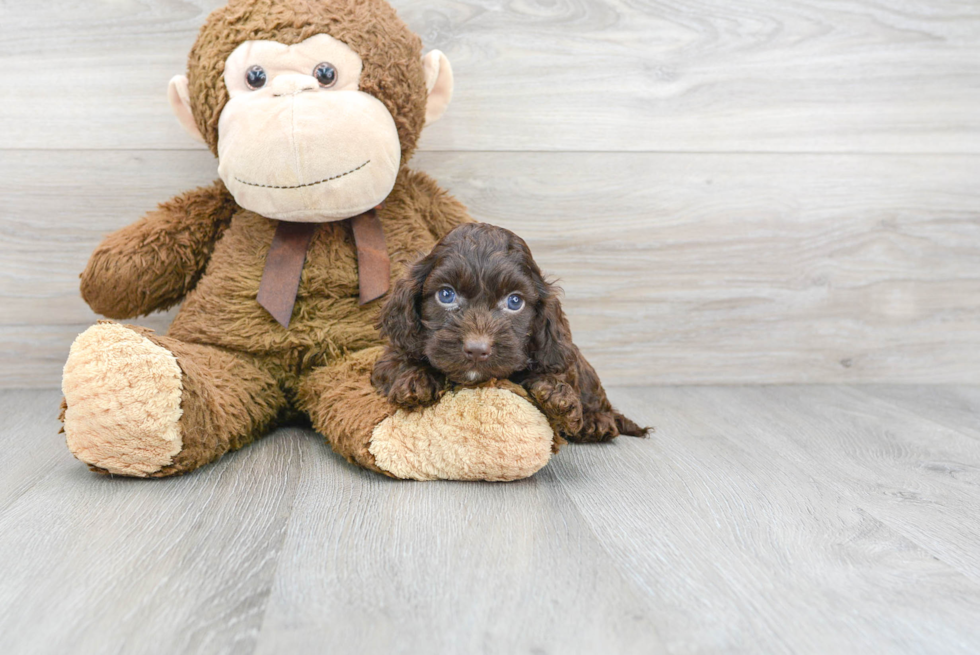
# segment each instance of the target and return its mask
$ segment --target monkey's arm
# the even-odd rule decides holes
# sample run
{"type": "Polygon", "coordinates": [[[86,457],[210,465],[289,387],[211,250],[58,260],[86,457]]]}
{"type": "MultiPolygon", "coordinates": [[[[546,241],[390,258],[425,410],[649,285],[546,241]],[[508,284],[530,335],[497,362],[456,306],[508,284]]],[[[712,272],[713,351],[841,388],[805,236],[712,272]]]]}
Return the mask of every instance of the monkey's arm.
{"type": "Polygon", "coordinates": [[[81,278],[82,297],[95,312],[114,319],[126,319],[168,308],[176,304],[194,287],[208,261],[216,241],[236,210],[234,201],[222,182],[218,181],[209,186],[199,188],[176,197],[161,205],[138,221],[107,236],[93,253],[81,278]]]}

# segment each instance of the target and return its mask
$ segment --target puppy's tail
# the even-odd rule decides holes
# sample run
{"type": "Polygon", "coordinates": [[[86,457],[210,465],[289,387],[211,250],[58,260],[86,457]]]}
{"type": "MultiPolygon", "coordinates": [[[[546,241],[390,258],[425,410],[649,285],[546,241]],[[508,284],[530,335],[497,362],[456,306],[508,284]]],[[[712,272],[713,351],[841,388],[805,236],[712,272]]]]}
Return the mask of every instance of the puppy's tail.
{"type": "Polygon", "coordinates": [[[637,424],[619,412],[614,410],[614,417],[617,429],[620,435],[624,435],[636,437],[645,437],[655,429],[651,427],[642,427],[637,424]]]}

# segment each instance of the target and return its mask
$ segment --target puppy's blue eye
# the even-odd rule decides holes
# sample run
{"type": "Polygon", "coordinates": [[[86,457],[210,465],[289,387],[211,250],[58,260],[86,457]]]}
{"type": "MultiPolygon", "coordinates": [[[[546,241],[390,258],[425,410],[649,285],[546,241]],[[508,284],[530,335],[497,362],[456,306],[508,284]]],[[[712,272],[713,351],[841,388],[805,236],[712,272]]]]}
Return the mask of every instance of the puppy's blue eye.
{"type": "Polygon", "coordinates": [[[439,303],[448,305],[453,303],[456,299],[456,292],[451,288],[445,287],[436,292],[436,298],[439,303]]]}
{"type": "Polygon", "coordinates": [[[507,299],[507,309],[513,311],[517,311],[521,309],[524,305],[524,299],[520,295],[516,294],[511,294],[507,299]]]}

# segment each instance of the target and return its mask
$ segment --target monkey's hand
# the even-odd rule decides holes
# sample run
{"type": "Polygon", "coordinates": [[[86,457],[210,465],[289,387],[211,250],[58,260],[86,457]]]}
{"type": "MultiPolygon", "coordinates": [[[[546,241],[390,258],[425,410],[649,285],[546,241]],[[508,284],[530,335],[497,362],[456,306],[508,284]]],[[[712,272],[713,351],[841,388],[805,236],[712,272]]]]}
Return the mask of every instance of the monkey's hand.
{"type": "Polygon", "coordinates": [[[426,365],[414,362],[392,349],[388,349],[376,363],[372,375],[372,385],[394,405],[405,410],[415,410],[435,404],[444,394],[444,384],[441,375],[426,365]]]}
{"type": "Polygon", "coordinates": [[[573,385],[568,383],[562,376],[546,374],[529,378],[522,383],[524,387],[548,419],[553,428],[563,436],[574,435],[581,431],[583,424],[583,406],[578,393],[573,385]]]}
{"type": "Polygon", "coordinates": [[[210,186],[196,189],[164,203],[137,222],[108,235],[93,253],[81,278],[81,292],[84,299],[95,312],[114,319],[126,319],[168,308],[180,302],[198,281],[211,255],[215,243],[238,207],[222,182],[218,181],[210,186]]]}

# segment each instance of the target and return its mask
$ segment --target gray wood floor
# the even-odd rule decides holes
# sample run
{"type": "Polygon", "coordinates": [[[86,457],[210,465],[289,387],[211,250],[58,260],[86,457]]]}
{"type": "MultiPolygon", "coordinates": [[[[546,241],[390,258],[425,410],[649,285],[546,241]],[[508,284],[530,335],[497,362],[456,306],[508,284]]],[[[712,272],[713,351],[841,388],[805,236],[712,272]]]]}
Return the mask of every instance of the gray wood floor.
{"type": "Polygon", "coordinates": [[[980,643],[980,388],[954,386],[787,386],[783,387],[672,387],[613,390],[614,400],[627,412],[659,428],[654,438],[566,448],[535,478],[510,485],[394,482],[353,468],[332,454],[315,433],[287,428],[209,468],[183,478],[151,482],[96,477],[70,457],[56,429],[57,391],[1,392],[0,469],[0,653],[184,652],[585,653],[977,653],[980,643]]]}

